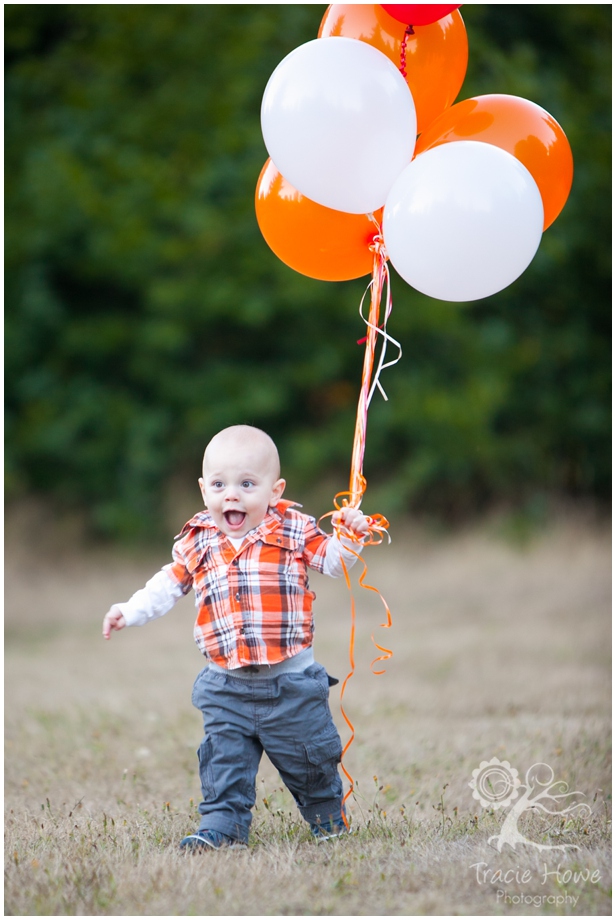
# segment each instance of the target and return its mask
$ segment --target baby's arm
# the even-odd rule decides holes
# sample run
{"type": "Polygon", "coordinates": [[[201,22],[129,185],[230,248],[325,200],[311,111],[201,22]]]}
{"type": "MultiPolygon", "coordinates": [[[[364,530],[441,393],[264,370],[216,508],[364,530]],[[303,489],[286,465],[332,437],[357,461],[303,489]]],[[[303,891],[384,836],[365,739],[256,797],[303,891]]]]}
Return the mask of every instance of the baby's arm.
{"type": "Polygon", "coordinates": [[[127,602],[113,605],[105,616],[103,623],[103,638],[109,639],[112,631],[122,629],[126,626],[140,626],[169,612],[180,597],[187,593],[189,586],[183,586],[168,575],[165,567],[146,583],[145,587],[136,592],[127,602]]]}

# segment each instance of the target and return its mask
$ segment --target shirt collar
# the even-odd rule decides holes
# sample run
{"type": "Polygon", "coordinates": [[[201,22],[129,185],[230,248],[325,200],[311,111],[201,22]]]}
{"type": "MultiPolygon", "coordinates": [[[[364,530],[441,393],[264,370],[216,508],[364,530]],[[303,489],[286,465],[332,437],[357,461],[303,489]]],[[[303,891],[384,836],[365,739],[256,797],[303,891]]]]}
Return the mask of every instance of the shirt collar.
{"type": "MultiPolygon", "coordinates": [[[[270,533],[281,525],[287,511],[291,507],[302,507],[299,503],[281,498],[275,506],[270,506],[264,519],[259,526],[246,535],[252,542],[265,534],[270,533]]],[[[180,532],[174,539],[178,540],[192,529],[196,528],[209,529],[217,533],[221,539],[226,536],[219,531],[208,510],[204,509],[196,514],[185,524],[180,532]]]]}

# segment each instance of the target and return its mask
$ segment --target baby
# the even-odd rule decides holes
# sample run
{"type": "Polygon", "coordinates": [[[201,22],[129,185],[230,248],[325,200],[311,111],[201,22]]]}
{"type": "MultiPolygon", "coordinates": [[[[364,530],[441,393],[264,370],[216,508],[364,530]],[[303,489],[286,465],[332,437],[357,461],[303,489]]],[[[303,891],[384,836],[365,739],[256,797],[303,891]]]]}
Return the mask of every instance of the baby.
{"type": "MultiPolygon", "coordinates": [[[[198,752],[202,794],[200,828],[179,843],[184,852],[246,845],[256,796],[255,781],[263,750],[268,754],[316,837],[323,840],[344,833],[346,827],[342,814],[342,784],[338,771],[342,747],[328,704],[329,685],[336,683],[313,658],[313,592],[309,590],[307,566],[335,578],[356,561],[359,544],[320,531],[314,519],[299,512],[293,502],[282,500],[285,485],[275,444],[262,430],[240,424],[220,431],[205,448],[200,488],[206,508],[187,522],[173,547],[173,562],[162,569],[126,603],[113,605],[103,620],[103,637],[109,639],[112,631],[144,624],[167,613],[179,598],[193,588],[198,612],[193,635],[207,662],[194,683],[192,703],[202,711],[205,735],[198,752]]],[[[368,530],[368,521],[359,510],[347,507],[335,512],[331,520],[361,538],[368,530]]]]}

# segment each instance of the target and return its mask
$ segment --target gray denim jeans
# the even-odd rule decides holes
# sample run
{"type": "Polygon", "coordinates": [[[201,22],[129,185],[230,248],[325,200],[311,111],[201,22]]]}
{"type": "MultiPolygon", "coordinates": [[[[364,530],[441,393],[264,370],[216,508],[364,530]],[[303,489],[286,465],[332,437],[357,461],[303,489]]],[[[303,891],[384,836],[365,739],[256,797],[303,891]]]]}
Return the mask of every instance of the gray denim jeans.
{"type": "Polygon", "coordinates": [[[202,712],[205,735],[198,752],[203,799],[198,809],[202,816],[199,830],[213,829],[247,843],[256,796],[255,779],[264,750],[293,795],[303,817],[312,825],[340,818],[342,798],[342,782],[338,773],[342,744],[328,707],[329,679],[324,667],[314,662],[305,671],[283,673],[271,678],[248,679],[232,677],[232,673],[207,667],[196,677],[191,701],[202,712]]]}

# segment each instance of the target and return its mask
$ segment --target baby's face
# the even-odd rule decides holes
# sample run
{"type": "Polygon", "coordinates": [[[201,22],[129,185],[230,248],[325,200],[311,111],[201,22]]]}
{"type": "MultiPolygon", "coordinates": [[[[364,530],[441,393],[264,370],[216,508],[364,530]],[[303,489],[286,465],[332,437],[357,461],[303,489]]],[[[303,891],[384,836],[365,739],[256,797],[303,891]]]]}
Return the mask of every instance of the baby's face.
{"type": "Polygon", "coordinates": [[[204,502],[217,526],[224,534],[237,538],[243,537],[263,521],[270,505],[275,505],[284,491],[285,481],[277,478],[278,468],[276,454],[272,457],[270,449],[258,442],[243,444],[228,440],[219,442],[212,441],[206,451],[203,466],[203,477],[199,482],[204,502]]]}

